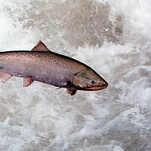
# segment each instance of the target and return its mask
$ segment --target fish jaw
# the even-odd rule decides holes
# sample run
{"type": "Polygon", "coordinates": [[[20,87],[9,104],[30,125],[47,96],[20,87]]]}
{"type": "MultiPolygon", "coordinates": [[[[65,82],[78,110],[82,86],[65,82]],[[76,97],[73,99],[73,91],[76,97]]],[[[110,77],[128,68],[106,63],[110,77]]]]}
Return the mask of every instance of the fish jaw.
{"type": "Polygon", "coordinates": [[[95,84],[93,84],[91,85],[86,87],[85,90],[90,91],[95,91],[102,90],[106,88],[107,88],[108,84],[106,81],[100,81],[95,84]]]}

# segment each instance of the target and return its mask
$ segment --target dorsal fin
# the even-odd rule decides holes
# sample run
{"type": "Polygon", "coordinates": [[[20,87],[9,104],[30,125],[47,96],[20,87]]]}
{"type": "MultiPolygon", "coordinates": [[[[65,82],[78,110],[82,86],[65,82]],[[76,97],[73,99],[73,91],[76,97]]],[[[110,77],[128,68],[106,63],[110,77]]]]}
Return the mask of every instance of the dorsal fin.
{"type": "Polygon", "coordinates": [[[34,51],[49,51],[49,50],[46,46],[42,41],[39,41],[37,45],[31,50],[34,51]]]}

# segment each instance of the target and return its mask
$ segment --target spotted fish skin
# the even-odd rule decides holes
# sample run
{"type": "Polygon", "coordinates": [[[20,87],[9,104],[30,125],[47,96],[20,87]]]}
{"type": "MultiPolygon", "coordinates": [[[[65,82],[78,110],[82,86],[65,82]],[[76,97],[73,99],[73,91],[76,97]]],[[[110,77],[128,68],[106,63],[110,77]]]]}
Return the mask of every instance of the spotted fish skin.
{"type": "Polygon", "coordinates": [[[1,52],[0,55],[0,76],[3,80],[3,82],[5,82],[12,76],[23,77],[24,79],[24,86],[29,86],[34,81],[39,81],[44,83],[53,85],[59,87],[67,88],[69,94],[73,95],[75,94],[77,90],[86,90],[86,87],[74,84],[73,81],[78,81],[74,80],[73,80],[75,75],[80,72],[88,69],[94,71],[94,74],[96,74],[98,78],[104,82],[104,87],[106,86],[107,88],[107,82],[101,77],[92,69],[86,65],[76,60],[66,56],[49,51],[47,47],[40,41],[32,50],[33,51],[13,51],[1,52]]]}

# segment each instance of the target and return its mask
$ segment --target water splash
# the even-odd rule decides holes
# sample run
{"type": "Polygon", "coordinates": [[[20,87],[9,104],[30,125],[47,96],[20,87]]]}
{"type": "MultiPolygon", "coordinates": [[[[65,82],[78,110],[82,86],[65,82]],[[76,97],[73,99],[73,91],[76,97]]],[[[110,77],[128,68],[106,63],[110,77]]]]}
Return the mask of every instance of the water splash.
{"type": "Polygon", "coordinates": [[[7,50],[31,49],[40,39],[45,42],[50,49],[67,55],[77,59],[87,64],[92,67],[108,81],[109,85],[108,89],[98,92],[79,92],[73,97],[68,96],[64,89],[57,89],[54,87],[35,82],[30,87],[26,88],[22,88],[22,79],[14,77],[5,84],[0,83],[0,108],[0,125],[1,129],[0,136],[0,150],[6,150],[10,151],[21,150],[43,150],[47,151],[51,150],[56,151],[64,150],[89,151],[97,150],[106,151],[110,150],[117,151],[151,150],[150,141],[151,136],[150,131],[150,122],[151,76],[150,50],[151,46],[150,39],[150,25],[151,16],[150,1],[136,0],[129,1],[109,0],[98,0],[94,1],[88,0],[65,0],[37,1],[33,0],[23,1],[8,0],[0,4],[0,8],[1,12],[0,17],[1,22],[0,37],[0,48],[7,50]]]}

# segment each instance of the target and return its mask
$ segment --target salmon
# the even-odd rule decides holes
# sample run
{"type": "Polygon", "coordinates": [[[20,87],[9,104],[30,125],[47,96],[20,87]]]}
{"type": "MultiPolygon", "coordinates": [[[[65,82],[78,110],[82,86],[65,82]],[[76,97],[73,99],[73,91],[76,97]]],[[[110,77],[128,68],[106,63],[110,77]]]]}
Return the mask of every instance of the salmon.
{"type": "Polygon", "coordinates": [[[19,51],[11,51],[1,52],[0,55],[0,78],[2,78],[2,82],[5,82],[13,76],[20,77],[24,78],[23,79],[23,85],[24,87],[28,87],[30,85],[35,81],[37,81],[52,85],[61,88],[66,88],[68,93],[73,96],[77,91],[78,90],[91,91],[95,91],[105,89],[108,85],[108,83],[95,71],[91,68],[85,64],[79,61],[64,55],[60,54],[50,51],[42,41],[38,41],[40,42],[30,51],[21,50],[19,51]]]}

